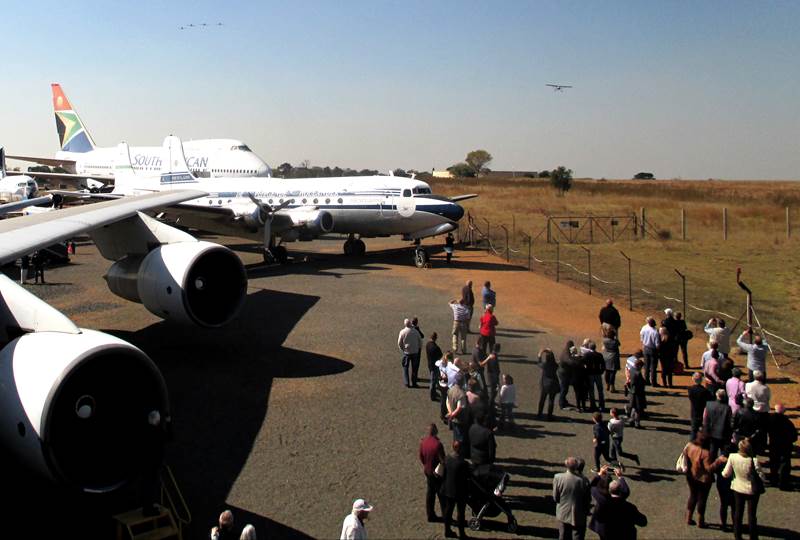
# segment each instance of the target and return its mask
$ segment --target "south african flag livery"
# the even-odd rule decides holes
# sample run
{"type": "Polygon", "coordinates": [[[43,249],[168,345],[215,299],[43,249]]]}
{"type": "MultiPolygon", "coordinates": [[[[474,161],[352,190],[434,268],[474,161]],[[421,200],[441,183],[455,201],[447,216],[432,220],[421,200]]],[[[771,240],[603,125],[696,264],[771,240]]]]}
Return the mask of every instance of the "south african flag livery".
{"type": "Polygon", "coordinates": [[[73,109],[63,92],[59,84],[51,84],[56,124],[59,136],[61,148],[64,151],[80,153],[92,151],[95,145],[85,128],[78,115],[73,109]]]}

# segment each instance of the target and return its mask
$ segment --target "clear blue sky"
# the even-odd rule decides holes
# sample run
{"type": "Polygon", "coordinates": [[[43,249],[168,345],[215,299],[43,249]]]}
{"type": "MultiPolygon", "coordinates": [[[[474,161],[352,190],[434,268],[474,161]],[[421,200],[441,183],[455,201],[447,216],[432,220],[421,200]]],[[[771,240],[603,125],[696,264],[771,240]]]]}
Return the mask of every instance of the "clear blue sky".
{"type": "Polygon", "coordinates": [[[335,2],[158,2],[17,2],[3,8],[2,44],[5,81],[1,86],[0,142],[11,153],[51,155],[58,149],[48,83],[60,82],[98,144],[111,146],[124,139],[134,145],[157,144],[170,132],[185,138],[232,137],[243,139],[271,165],[308,159],[313,164],[379,168],[444,168],[462,159],[468,151],[484,147],[494,155],[493,169],[543,169],[565,164],[578,176],[629,177],[644,169],[660,177],[800,179],[800,2],[740,2],[736,1],[582,2],[355,1],[335,2]],[[180,24],[220,21],[224,27],[179,31],[180,24]],[[574,89],[556,94],[544,86],[548,81],[575,85],[574,89]]]}

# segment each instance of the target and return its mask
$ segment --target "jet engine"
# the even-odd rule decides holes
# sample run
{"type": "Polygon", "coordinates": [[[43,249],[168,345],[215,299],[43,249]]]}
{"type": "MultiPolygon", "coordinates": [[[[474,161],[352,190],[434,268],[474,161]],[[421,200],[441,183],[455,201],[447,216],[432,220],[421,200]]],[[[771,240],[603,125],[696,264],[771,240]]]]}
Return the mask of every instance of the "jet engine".
{"type": "Polygon", "coordinates": [[[322,234],[328,233],[332,231],[334,227],[334,218],[330,212],[323,210],[319,210],[297,211],[293,210],[288,213],[294,225],[300,229],[300,239],[314,238],[322,234]]]}
{"type": "Polygon", "coordinates": [[[227,323],[236,315],[243,304],[246,293],[247,280],[244,268],[238,257],[229,249],[214,243],[200,241],[196,242],[181,242],[161,245],[145,255],[129,255],[112,265],[105,277],[110,290],[120,297],[143,304],[150,312],[164,319],[194,324],[205,327],[218,327],[227,323]]]}
{"type": "Polygon", "coordinates": [[[92,330],[82,330],[78,333],[44,331],[25,334],[13,340],[0,351],[0,443],[31,469],[52,480],[88,492],[108,492],[127,484],[138,477],[146,466],[163,453],[164,438],[154,435],[147,418],[156,410],[162,419],[168,415],[168,397],[164,380],[153,362],[138,348],[113,336],[92,330]]]}

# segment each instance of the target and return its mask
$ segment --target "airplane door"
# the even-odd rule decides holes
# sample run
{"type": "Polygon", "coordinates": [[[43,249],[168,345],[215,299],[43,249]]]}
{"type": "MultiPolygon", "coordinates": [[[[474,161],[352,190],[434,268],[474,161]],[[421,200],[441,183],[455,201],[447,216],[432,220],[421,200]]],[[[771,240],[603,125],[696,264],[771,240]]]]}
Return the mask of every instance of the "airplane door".
{"type": "Polygon", "coordinates": [[[410,188],[403,189],[401,197],[396,198],[398,212],[402,217],[407,218],[411,217],[414,213],[415,209],[415,202],[410,188]]]}

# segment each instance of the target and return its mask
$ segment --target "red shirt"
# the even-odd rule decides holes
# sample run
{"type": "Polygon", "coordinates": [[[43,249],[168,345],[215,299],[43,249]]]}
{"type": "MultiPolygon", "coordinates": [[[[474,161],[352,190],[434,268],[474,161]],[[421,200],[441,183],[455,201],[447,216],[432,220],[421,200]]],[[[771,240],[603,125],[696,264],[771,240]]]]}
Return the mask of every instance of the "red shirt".
{"type": "Polygon", "coordinates": [[[480,320],[480,335],[485,336],[495,336],[495,327],[497,326],[498,322],[494,315],[486,311],[482,316],[480,320]]]}
{"type": "Polygon", "coordinates": [[[424,467],[425,474],[433,476],[434,470],[439,463],[441,458],[444,457],[444,449],[440,440],[434,436],[426,436],[421,441],[419,451],[419,457],[424,467]]]}

